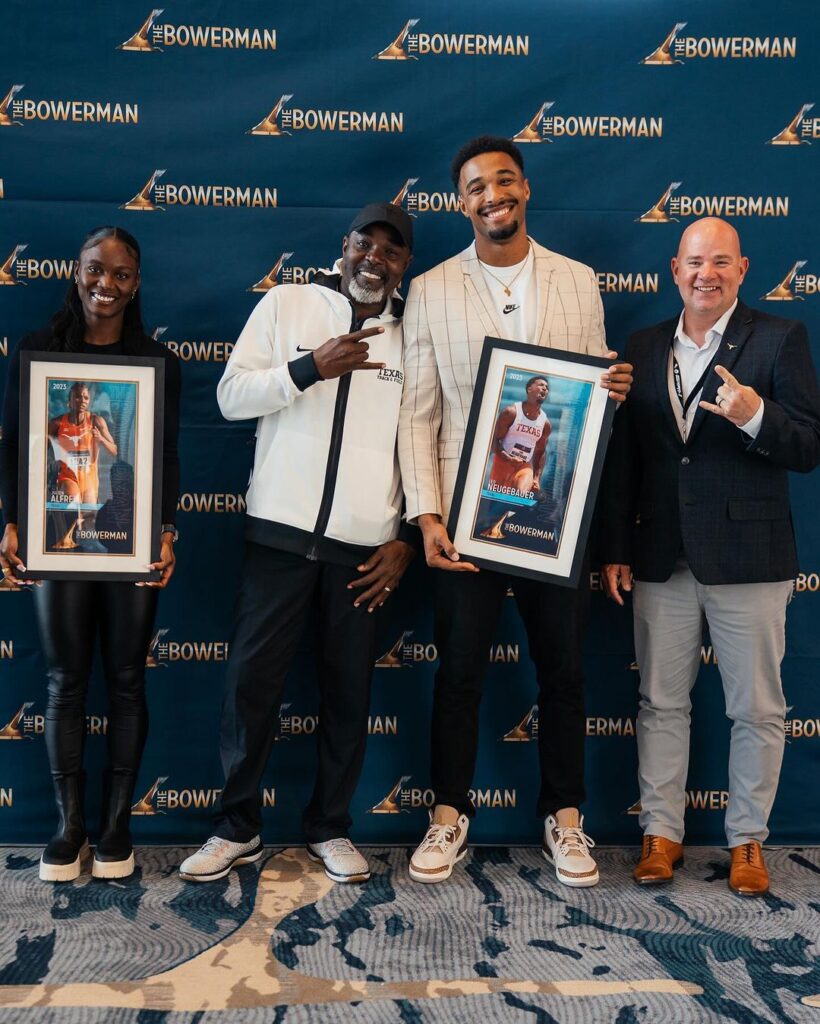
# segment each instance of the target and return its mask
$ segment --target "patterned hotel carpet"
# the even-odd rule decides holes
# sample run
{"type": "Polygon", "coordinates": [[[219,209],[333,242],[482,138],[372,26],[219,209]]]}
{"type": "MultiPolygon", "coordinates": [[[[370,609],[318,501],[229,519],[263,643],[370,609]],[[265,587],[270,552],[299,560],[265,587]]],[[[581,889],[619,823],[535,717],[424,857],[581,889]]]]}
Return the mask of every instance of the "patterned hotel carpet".
{"type": "Polygon", "coordinates": [[[51,1024],[343,1024],[440,1024],[530,1022],[534,1024],[671,1024],[675,1022],[820,1022],[820,849],[768,851],[775,895],[754,902],[728,892],[726,851],[691,848],[673,886],[660,890],[638,889],[628,879],[635,850],[599,850],[602,881],[594,890],[570,890],[558,884],[538,850],[474,849],[447,885],[422,887],[407,880],[407,850],[370,851],[373,879],[362,887],[335,886],[298,850],[281,851],[212,885],[185,884],[175,874],[184,851],[150,848],[139,850],[137,874],[123,883],[93,881],[86,875],[76,884],[49,886],[37,880],[37,850],[4,848],[0,854],[0,1023],[51,1024]]]}

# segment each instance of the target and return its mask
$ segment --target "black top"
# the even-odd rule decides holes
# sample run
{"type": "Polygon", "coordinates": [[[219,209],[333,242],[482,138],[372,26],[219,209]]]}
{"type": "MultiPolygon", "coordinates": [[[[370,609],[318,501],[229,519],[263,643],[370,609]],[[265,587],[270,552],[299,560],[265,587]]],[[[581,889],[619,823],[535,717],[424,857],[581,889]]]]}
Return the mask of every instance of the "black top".
{"type": "MultiPolygon", "coordinates": [[[[47,351],[53,343],[53,333],[47,329],[24,336],[12,354],[9,364],[2,418],[2,436],[0,440],[0,495],[5,523],[17,524],[18,508],[18,465],[20,374],[20,351],[47,351]]],[[[179,361],[176,355],[165,346],[148,336],[143,336],[133,354],[142,357],[163,358],[165,362],[165,380],[161,518],[162,523],[175,523],[179,486],[180,471],[177,443],[178,439],[181,380],[179,361]]],[[[78,350],[78,355],[125,355],[121,342],[103,346],[83,343],[78,350]]]]}

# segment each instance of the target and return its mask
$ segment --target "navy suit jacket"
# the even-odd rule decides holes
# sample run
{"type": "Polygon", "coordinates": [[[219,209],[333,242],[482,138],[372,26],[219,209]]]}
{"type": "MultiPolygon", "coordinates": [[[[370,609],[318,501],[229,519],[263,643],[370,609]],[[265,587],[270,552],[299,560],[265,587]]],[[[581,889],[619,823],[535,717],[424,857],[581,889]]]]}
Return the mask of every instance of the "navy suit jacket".
{"type": "MultiPolygon", "coordinates": [[[[684,555],[696,579],[705,584],[730,584],[786,580],[797,576],[798,564],[790,510],[787,471],[808,472],[820,462],[820,394],[804,325],[751,309],[739,302],[728,324],[714,362],[727,368],[741,384],[752,386],[765,402],[761,429],[754,440],[724,418],[698,407],[686,444],[680,436],[668,389],[668,358],[677,318],[638,332],[629,339],[624,358],[634,365],[634,385],[621,411],[617,414],[606,462],[601,504],[599,547],[603,562],[631,565],[636,579],[659,583],[669,579],[678,558],[684,555]]],[[[705,382],[701,400],[714,402],[721,379],[712,371],[705,382]]]]}

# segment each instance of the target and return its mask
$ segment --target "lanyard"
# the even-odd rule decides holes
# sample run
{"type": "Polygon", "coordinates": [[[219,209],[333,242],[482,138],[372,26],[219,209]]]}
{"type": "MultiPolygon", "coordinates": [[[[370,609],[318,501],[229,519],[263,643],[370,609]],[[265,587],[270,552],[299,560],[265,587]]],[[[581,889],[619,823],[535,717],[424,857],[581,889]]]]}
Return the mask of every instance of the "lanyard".
{"type": "Polygon", "coordinates": [[[712,359],[684,401],[681,374],[677,359],[673,351],[672,360],[673,380],[675,391],[683,412],[684,420],[692,403],[696,397],[702,390],[708,375],[712,369],[712,359]]]}
{"type": "Polygon", "coordinates": [[[670,344],[672,359],[672,373],[675,392],[682,410],[681,426],[684,443],[687,439],[687,414],[695,399],[702,390],[709,374],[712,370],[718,355],[717,351],[704,371],[685,399],[683,393],[682,377],[679,364],[674,352],[674,335],[670,344]]]}
{"type": "Polygon", "coordinates": [[[702,390],[708,376],[712,369],[720,349],[719,343],[717,350],[704,371],[685,399],[683,395],[682,377],[679,364],[674,352],[675,334],[670,343],[674,389],[683,412],[683,417],[685,422],[687,413],[693,401],[702,390]]]}

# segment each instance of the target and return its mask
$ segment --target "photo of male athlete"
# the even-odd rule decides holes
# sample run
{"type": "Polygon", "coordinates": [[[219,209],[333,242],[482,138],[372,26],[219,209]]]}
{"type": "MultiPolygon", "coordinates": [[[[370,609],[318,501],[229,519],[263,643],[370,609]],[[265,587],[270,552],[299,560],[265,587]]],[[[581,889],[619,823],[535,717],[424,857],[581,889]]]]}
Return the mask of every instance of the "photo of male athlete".
{"type": "Polygon", "coordinates": [[[502,410],[497,420],[494,434],[492,463],[490,472],[489,489],[508,493],[511,488],[523,494],[537,496],[540,491],[540,481],[544,466],[547,441],[553,428],[542,407],[549,393],[549,383],[545,377],[536,376],[529,379],[525,385],[526,399],[512,404],[502,410]]]}
{"type": "Polygon", "coordinates": [[[57,490],[68,497],[70,504],[77,503],[84,505],[97,504],[99,489],[98,458],[101,446],[113,457],[117,457],[118,449],[103,417],[90,411],[91,395],[88,385],[82,382],[74,382],[69,391],[68,412],[49,420],[48,433],[54,447],[54,454],[58,463],[57,490]]]}

